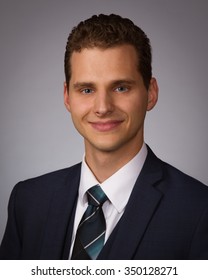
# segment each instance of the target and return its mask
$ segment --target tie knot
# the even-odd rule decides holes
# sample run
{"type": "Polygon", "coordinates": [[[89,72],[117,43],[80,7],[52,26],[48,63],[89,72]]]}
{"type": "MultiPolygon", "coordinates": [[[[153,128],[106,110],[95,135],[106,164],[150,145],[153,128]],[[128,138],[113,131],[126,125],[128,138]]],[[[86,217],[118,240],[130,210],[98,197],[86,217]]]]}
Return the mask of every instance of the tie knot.
{"type": "Polygon", "coordinates": [[[88,200],[88,204],[90,205],[97,206],[102,206],[104,202],[108,199],[106,195],[103,191],[101,187],[98,185],[96,185],[92,187],[87,191],[88,200]]]}

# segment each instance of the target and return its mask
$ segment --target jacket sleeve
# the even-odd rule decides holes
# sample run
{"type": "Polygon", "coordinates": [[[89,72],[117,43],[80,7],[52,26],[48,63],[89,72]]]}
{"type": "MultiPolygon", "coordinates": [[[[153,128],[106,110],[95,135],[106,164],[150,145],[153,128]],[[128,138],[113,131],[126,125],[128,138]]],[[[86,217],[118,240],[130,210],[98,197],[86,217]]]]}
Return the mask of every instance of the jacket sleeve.
{"type": "Polygon", "coordinates": [[[196,260],[208,260],[208,204],[206,208],[203,212],[199,220],[194,233],[193,236],[190,248],[189,259],[196,260]]]}
{"type": "Polygon", "coordinates": [[[0,259],[3,260],[16,260],[21,258],[21,242],[17,224],[16,217],[15,207],[16,197],[17,187],[14,187],[14,188],[11,194],[8,206],[8,218],[6,228],[2,242],[0,248],[0,259]]]}

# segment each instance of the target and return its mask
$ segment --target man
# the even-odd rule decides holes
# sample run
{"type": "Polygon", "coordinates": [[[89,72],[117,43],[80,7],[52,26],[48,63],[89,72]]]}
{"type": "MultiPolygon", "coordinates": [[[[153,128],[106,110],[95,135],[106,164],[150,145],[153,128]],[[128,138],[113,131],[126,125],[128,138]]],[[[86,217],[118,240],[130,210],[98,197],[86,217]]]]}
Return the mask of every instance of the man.
{"type": "Polygon", "coordinates": [[[10,200],[8,221],[0,252],[1,259],[198,259],[208,259],[208,188],[204,185],[157,158],[144,142],[144,122],[146,112],[154,108],[158,97],[158,88],[156,79],[152,77],[151,62],[151,49],[149,40],[143,31],[129,20],[116,15],[99,15],[82,22],[72,30],[66,46],[65,63],[64,103],[72,118],[74,125],[84,139],[85,155],[81,164],[19,183],[13,190],[10,200]]]}

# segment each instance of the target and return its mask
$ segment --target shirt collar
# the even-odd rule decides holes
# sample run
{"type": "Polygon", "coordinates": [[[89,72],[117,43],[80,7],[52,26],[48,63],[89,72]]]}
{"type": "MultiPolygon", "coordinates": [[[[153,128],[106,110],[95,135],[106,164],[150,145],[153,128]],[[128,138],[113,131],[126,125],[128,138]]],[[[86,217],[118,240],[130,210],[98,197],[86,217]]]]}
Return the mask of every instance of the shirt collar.
{"type": "Polygon", "coordinates": [[[99,184],[108,197],[110,201],[119,213],[123,211],[127,203],[135,183],[140,173],[146,158],[147,154],[147,148],[144,143],[139,152],[136,156],[120,169],[110,177],[101,184],[97,180],[92,172],[86,163],[83,156],[81,172],[80,184],[79,191],[79,195],[80,203],[84,204],[87,203],[87,198],[85,194],[88,189],[97,184],[99,184]]]}

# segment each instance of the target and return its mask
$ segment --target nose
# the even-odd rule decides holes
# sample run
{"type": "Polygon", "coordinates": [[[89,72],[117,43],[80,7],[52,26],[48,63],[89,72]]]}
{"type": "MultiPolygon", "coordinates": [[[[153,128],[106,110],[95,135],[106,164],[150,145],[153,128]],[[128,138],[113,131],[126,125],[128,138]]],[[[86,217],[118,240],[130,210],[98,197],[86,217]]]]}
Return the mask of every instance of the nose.
{"type": "Polygon", "coordinates": [[[111,94],[105,91],[100,91],[102,92],[97,93],[95,98],[94,107],[94,112],[97,116],[101,117],[109,114],[112,113],[114,106],[113,107],[113,102],[111,94]]]}

